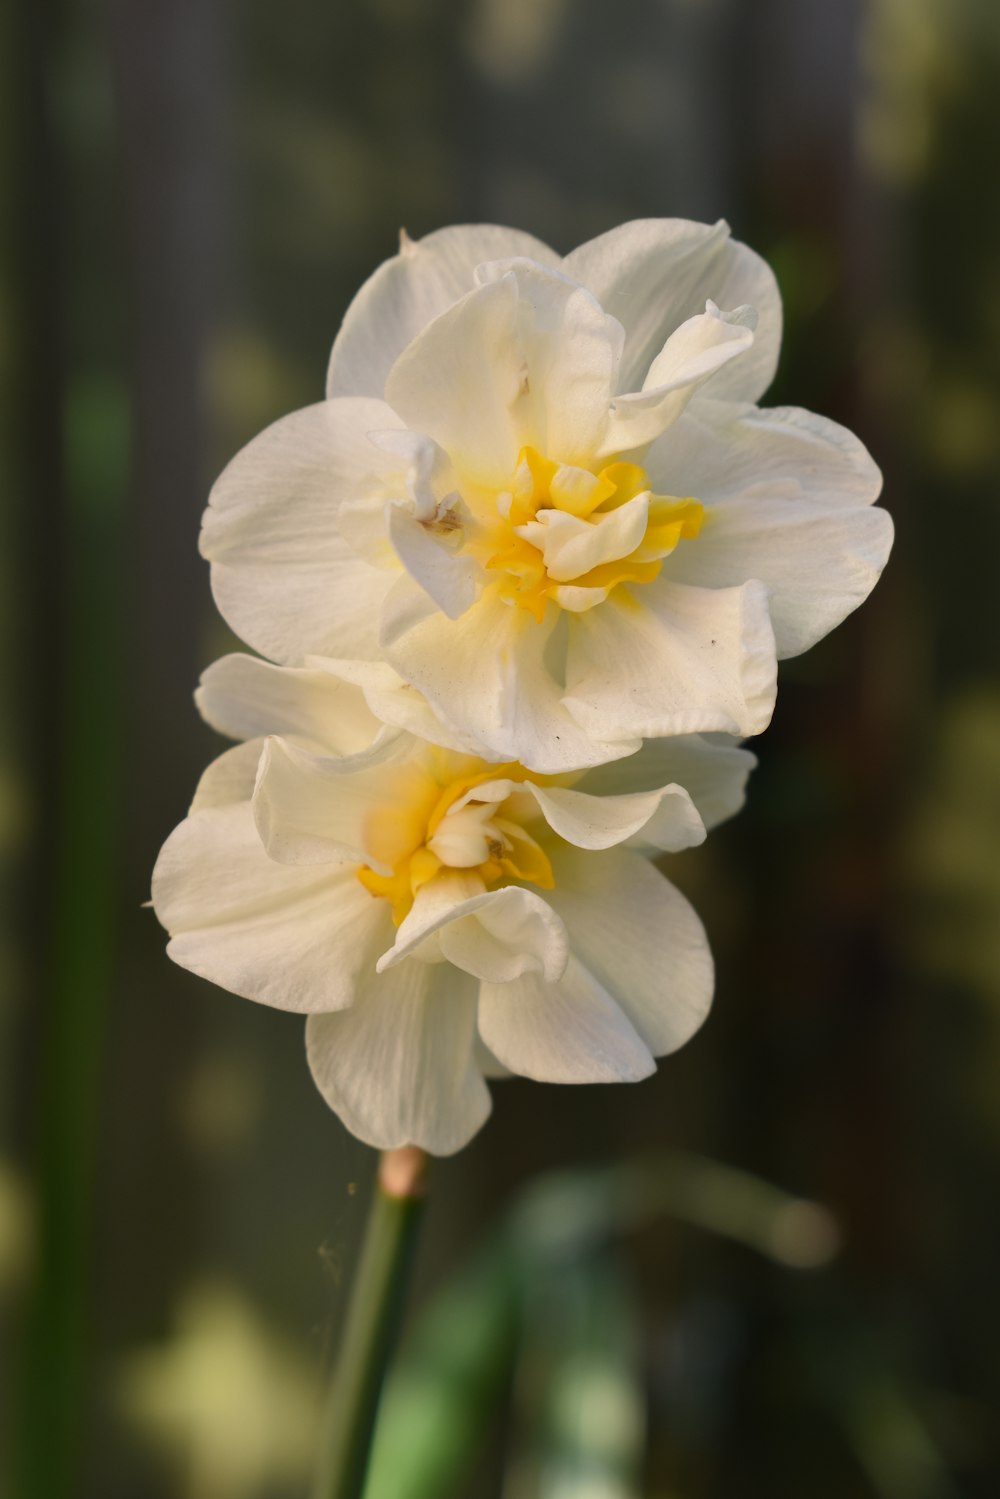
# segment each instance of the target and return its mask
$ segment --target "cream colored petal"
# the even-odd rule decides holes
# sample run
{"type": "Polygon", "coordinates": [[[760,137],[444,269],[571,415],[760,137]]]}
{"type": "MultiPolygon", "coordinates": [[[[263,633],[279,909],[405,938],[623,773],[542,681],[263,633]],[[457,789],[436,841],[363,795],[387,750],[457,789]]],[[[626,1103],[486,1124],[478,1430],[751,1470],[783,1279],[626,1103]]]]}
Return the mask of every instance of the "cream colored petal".
{"type": "Polygon", "coordinates": [[[703,310],[707,298],[726,308],[749,304],[758,312],[758,325],[752,350],[717,375],[712,388],[726,399],[758,400],[770,383],[776,369],[782,334],[781,301],[774,275],[764,260],[746,246],[730,238],[728,225],[721,221],[712,226],[679,219],[646,219],[624,224],[579,247],[563,261],[563,270],[589,288],[607,312],[617,318],[627,331],[618,389],[639,390],[651,363],[670,334],[687,319],[703,310]]]}
{"type": "Polygon", "coordinates": [[[391,542],[402,565],[433,601],[450,619],[457,619],[474,603],[482,588],[484,580],[483,569],[475,558],[466,552],[457,550],[449,541],[448,535],[437,536],[432,527],[421,522],[405,506],[390,506],[388,510],[388,526],[391,542]]]}
{"type": "Polygon", "coordinates": [[[572,619],[565,704],[584,729],[604,737],[632,732],[645,738],[714,730],[739,735],[762,732],[771,717],[776,691],[776,657],[765,588],[755,581],[738,588],[711,590],[685,587],[657,580],[633,591],[621,587],[600,607],[572,619]]]}
{"type": "Polygon", "coordinates": [[[699,389],[715,377],[727,365],[745,355],[753,345],[755,313],[745,306],[725,313],[709,301],[706,311],[688,320],[673,332],[651,367],[641,392],[616,396],[600,456],[608,457],[621,452],[643,448],[666,432],[676,422],[699,389]]]}
{"type": "Polygon", "coordinates": [[[552,675],[545,654],[557,621],[554,608],[540,626],[526,610],[507,606],[488,592],[458,621],[450,622],[407,580],[396,587],[387,602],[382,639],[383,650],[393,668],[425,696],[437,716],[463,736],[473,739],[486,759],[515,760],[533,770],[552,774],[613,758],[638,748],[638,737],[585,732],[562,704],[562,688],[552,675]]]}
{"type": "Polygon", "coordinates": [[[714,399],[715,385],[699,395],[667,435],[650,449],[645,461],[653,487],[657,492],[693,496],[710,505],[753,497],[801,499],[824,505],[868,506],[879,497],[883,477],[862,442],[847,429],[826,418],[797,407],[763,408],[714,399]]]}
{"type": "Polygon", "coordinates": [[[579,782],[579,788],[600,797],[643,793],[674,782],[688,792],[706,827],[710,829],[739,811],[743,804],[747,779],[756,762],[755,755],[722,736],[687,735],[647,740],[636,754],[587,771],[579,782]]]}
{"type": "Polygon", "coordinates": [[[846,430],[811,413],[784,408],[771,412],[700,401],[652,452],[649,461],[662,481],[686,483],[709,506],[700,536],[670,558],[664,573],[685,583],[720,588],[753,576],[767,584],[779,658],[799,654],[824,636],[869,596],[892,549],[893,524],[885,510],[871,506],[881,487],[881,475],[861,443],[846,430]]]}
{"type": "Polygon", "coordinates": [[[580,849],[601,850],[638,838],[646,845],[664,851],[675,852],[701,843],[705,837],[704,825],[687,791],[679,785],[666,785],[650,791],[619,795],[595,796],[582,789],[554,787],[546,788],[528,783],[525,787],[534,797],[550,828],[562,839],[580,849]]]}
{"type": "Polygon", "coordinates": [[[479,1009],[479,1033],[486,1046],[511,1072],[540,1081],[562,1083],[631,1082],[649,1076],[656,1068],[649,1049],[609,990],[594,977],[572,954],[563,977],[553,984],[532,973],[508,983],[481,985],[479,1009]]]}
{"type": "Polygon", "coordinates": [[[382,264],[362,287],[350,305],[333,346],[327,380],[327,396],[382,396],[388,372],[399,355],[425,326],[474,288],[476,266],[507,256],[526,256],[542,264],[557,265],[559,257],[539,240],[520,231],[492,225],[449,226],[414,242],[404,235],[400,252],[382,264]]]}
{"type": "MultiPolygon", "coordinates": [[[[552,579],[561,582],[570,582],[604,563],[620,559],[634,552],[642,541],[647,527],[650,496],[646,491],[610,512],[586,520],[562,511],[548,509],[539,513],[543,519],[532,524],[539,537],[528,536],[542,549],[547,572],[552,579]]],[[[529,527],[517,528],[522,535],[529,527]]]]}
{"type": "Polygon", "coordinates": [[[463,752],[475,754],[482,748],[471,735],[463,735],[437,717],[424,697],[413,685],[407,682],[386,661],[365,661],[334,659],[323,657],[308,657],[305,664],[330,673],[343,681],[355,684],[361,689],[372,713],[381,722],[407,730],[416,736],[463,752]]]}
{"type": "Polygon", "coordinates": [[[492,1103],[475,1058],[476,983],[445,963],[434,967],[410,962],[369,980],[356,1005],[337,1014],[311,1016],[306,1029],[308,1063],[322,1096],[352,1133],[379,1150],[415,1145],[435,1155],[449,1155],[466,1145],[488,1117],[492,1103]]]}
{"type": "Polygon", "coordinates": [[[513,274],[518,290],[517,328],[523,369],[522,388],[516,410],[521,443],[534,446],[552,460],[565,465],[589,465],[600,448],[618,375],[624,332],[617,320],[608,316],[590,292],[563,275],[525,259],[512,259],[480,267],[476,277],[483,283],[513,274]]]}
{"type": "Polygon", "coordinates": [[[482,268],[483,284],[424,329],[395,364],[386,381],[386,398],[410,427],[428,434],[447,450],[459,472],[479,484],[500,490],[509,485],[521,449],[529,444],[556,462],[588,465],[601,447],[608,416],[622,332],[583,288],[529,261],[512,261],[482,268]]]}
{"type": "Polygon", "coordinates": [[[176,963],[236,994],[281,1009],[299,1012],[333,1010],[353,1003],[360,980],[371,973],[392,928],[386,903],[372,899],[349,869],[335,866],[294,868],[271,861],[261,843],[248,802],[200,811],[186,819],[167,840],[154,869],[152,894],[156,914],[171,936],[167,952],[176,963]]]}
{"type": "Polygon", "coordinates": [[[191,813],[214,807],[231,805],[240,802],[248,803],[253,793],[264,739],[256,738],[245,743],[236,745],[211,762],[200,778],[190,809],[191,813]]]}
{"type": "Polygon", "coordinates": [[[238,739],[249,739],[270,734],[291,735],[337,754],[354,754],[370,746],[384,725],[368,706],[362,689],[325,671],[303,667],[283,667],[243,654],[233,654],[220,658],[203,673],[195,698],[203,717],[219,732],[238,739]]]}
{"type": "Polygon", "coordinates": [[[235,456],[213,488],[202,524],[201,550],[212,563],[212,586],[218,607],[229,624],[250,646],[275,660],[297,664],[306,653],[336,652],[363,657],[377,655],[378,611],[393,574],[363,561],[343,538],[337,512],[342,501],[390,499],[401,491],[403,466],[369,441],[368,431],[400,426],[399,418],[379,401],[339,399],[308,408],[276,422],[235,456]]]}
{"type": "Polygon", "coordinates": [[[778,656],[784,658],[800,654],[824,637],[869,597],[889,556],[894,535],[892,519],[881,506],[847,510],[840,506],[827,509],[785,499],[743,501],[713,507],[710,522],[689,555],[679,559],[670,574],[689,584],[720,589],[750,575],[767,585],[778,656]]]}
{"type": "Polygon", "coordinates": [[[477,1067],[484,1077],[488,1079],[495,1079],[510,1078],[511,1071],[499,1062],[482,1040],[477,1031],[474,1046],[477,1067]]]}
{"type": "Polygon", "coordinates": [[[387,875],[392,871],[373,859],[369,850],[372,815],[385,816],[395,807],[402,817],[410,807],[413,778],[421,773],[415,769],[416,742],[407,734],[391,730],[373,749],[351,757],[319,756],[292,741],[273,736],[264,742],[253,800],[253,811],[261,841],[271,859],[290,865],[326,864],[343,860],[372,865],[387,875]]]}
{"type": "Polygon", "coordinates": [[[617,849],[601,854],[581,854],[569,849],[555,854],[556,886],[551,899],[567,924],[575,957],[616,1000],[654,1056],[666,1055],[685,1043],[704,1021],[711,1004],[715,973],[703,926],[689,903],[651,863],[631,849],[617,849]]]}
{"type": "Polygon", "coordinates": [[[515,408],[522,390],[524,356],[518,332],[518,295],[516,278],[512,274],[468,294],[424,328],[393,365],[386,382],[387,397],[408,427],[428,435],[447,450],[458,470],[480,484],[502,488],[513,474],[521,441],[515,408]]]}
{"type": "Polygon", "coordinates": [[[418,890],[413,908],[397,931],[395,945],[379,960],[379,972],[415,957],[434,962],[443,957],[477,977],[503,983],[527,973],[541,973],[550,978],[558,978],[565,968],[568,950],[566,933],[561,921],[537,892],[517,886],[506,886],[491,892],[484,891],[481,880],[469,871],[447,871],[418,890]]]}

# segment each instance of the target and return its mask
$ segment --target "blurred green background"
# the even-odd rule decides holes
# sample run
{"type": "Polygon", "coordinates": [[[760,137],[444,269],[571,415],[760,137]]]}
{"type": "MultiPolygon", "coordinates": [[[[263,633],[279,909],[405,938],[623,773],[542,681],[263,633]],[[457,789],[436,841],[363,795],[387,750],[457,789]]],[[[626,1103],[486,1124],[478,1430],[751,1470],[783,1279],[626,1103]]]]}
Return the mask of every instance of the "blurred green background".
{"type": "Polygon", "coordinates": [[[217,470],[262,425],[320,395],[330,341],[351,294],[407,228],[414,237],[448,222],[490,220],[531,230],[562,250],[631,216],[724,217],[775,265],[787,304],[787,338],[772,401],[806,405],[854,426],[881,462],[899,541],[886,578],[862,612],[784,674],[745,814],[668,869],[703,914],[719,964],[716,1007],[706,1029],[650,1082],[630,1090],[497,1085],[493,1120],[467,1151],[436,1168],[401,1369],[381,1430],[370,1499],[992,1499],[1000,1490],[1000,1209],[1000,194],[1000,14],[994,0],[623,0],[141,0],[15,0],[0,12],[0,663],[0,859],[4,896],[0,952],[0,1490],[14,1499],[290,1499],[307,1491],[316,1412],[370,1186],[373,1158],[326,1110],[307,1076],[299,1021],[234,999],[170,965],[147,899],[150,866],[218,745],[190,700],[199,670],[228,645],[195,547],[200,511],[217,470]]]}

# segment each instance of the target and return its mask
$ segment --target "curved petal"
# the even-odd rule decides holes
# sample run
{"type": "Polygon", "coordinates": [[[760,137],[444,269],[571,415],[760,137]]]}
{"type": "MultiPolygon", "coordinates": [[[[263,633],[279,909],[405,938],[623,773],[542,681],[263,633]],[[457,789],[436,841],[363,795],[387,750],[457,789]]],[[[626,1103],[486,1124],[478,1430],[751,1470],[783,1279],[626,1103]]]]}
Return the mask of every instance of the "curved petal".
{"type": "Polygon", "coordinates": [[[353,1008],[333,1014],[311,1016],[306,1028],[307,1056],[319,1092],[352,1133],[376,1149],[393,1149],[410,1143],[436,1155],[449,1155],[468,1143],[488,1117],[492,1101],[475,1060],[475,984],[467,976],[447,967],[410,963],[369,980],[353,1008]]]}
{"type": "Polygon", "coordinates": [[[469,293],[422,330],[394,364],[386,380],[387,398],[409,427],[429,435],[448,452],[457,468],[478,482],[502,488],[513,474],[520,445],[514,411],[521,389],[523,359],[517,335],[517,282],[512,274],[469,293]]]}
{"type": "Polygon", "coordinates": [[[268,428],[232,459],[212,490],[202,526],[201,551],[212,562],[212,586],[217,605],[231,627],[253,648],[279,661],[293,663],[309,652],[376,656],[378,608],[393,579],[393,572],[364,562],[349,545],[338,527],[338,508],[343,501],[388,498],[403,492],[403,461],[386,454],[368,440],[368,431],[399,427],[399,417],[380,402],[365,400],[331,401],[296,412],[268,428]]]}
{"type": "Polygon", "coordinates": [[[699,390],[707,381],[715,379],[725,366],[745,355],[753,346],[756,314],[746,305],[725,313],[710,300],[705,311],[685,321],[672,333],[650,368],[641,391],[616,396],[600,457],[643,447],[661,436],[675,423],[699,390]]]}
{"type": "Polygon", "coordinates": [[[264,739],[259,737],[233,747],[211,762],[199,780],[189,812],[193,813],[213,807],[230,805],[240,802],[248,803],[253,795],[264,739]]]}
{"type": "Polygon", "coordinates": [[[700,400],[646,459],[660,482],[683,484],[709,507],[697,543],[681,549],[668,560],[665,573],[686,583],[719,588],[753,576],[769,587],[771,612],[779,657],[795,656],[819,640],[864,601],[876,583],[891,549],[893,525],[886,511],[871,507],[881,488],[881,475],[860,441],[839,425],[797,409],[756,410],[700,400]]]}
{"type": "Polygon", "coordinates": [[[604,563],[618,560],[634,552],[644,538],[648,523],[650,495],[647,490],[594,522],[557,509],[542,510],[540,518],[517,530],[542,550],[548,576],[558,581],[572,581],[604,563]]]}
{"type": "Polygon", "coordinates": [[[475,558],[463,551],[457,551],[449,544],[447,536],[438,536],[409,510],[402,506],[392,505],[387,508],[388,533],[397,556],[406,570],[449,619],[459,618],[474,602],[483,585],[483,569],[475,558]]]}
{"type": "Polygon", "coordinates": [[[591,462],[604,437],[622,335],[619,325],[607,316],[586,290],[566,278],[526,260],[482,267],[482,284],[427,326],[399,358],[386,379],[386,399],[410,427],[428,434],[448,451],[458,471],[477,483],[501,490],[510,484],[522,447],[532,445],[554,461],[575,464],[591,462]]]}
{"type": "Polygon", "coordinates": [[[841,507],[822,508],[783,499],[758,499],[715,506],[696,547],[679,560],[672,574],[687,584],[718,589],[751,575],[767,585],[778,658],[797,656],[819,641],[865,601],[880,577],[893,542],[893,523],[887,512],[878,506],[848,511],[841,507]]]}
{"type": "Polygon", "coordinates": [[[372,898],[348,868],[292,868],[269,859],[257,833],[249,802],[197,812],[181,823],[164,845],[154,870],[152,894],[156,914],[171,936],[167,954],[179,965],[245,998],[297,1013],[338,1009],[353,1003],[360,981],[371,972],[392,928],[386,904],[372,898]]]}
{"type": "Polygon", "coordinates": [[[415,779],[422,790],[426,779],[413,762],[416,742],[406,733],[390,731],[381,742],[366,752],[348,757],[319,756],[294,742],[273,735],[266,740],[261,757],[253,799],[253,812],[260,839],[270,858],[284,865],[319,865],[346,860],[356,863],[373,863],[385,874],[392,870],[373,859],[369,850],[371,818],[404,820],[413,815],[412,794],[415,779]]]}
{"type": "Polygon", "coordinates": [[[480,1037],[477,1029],[474,1046],[477,1067],[484,1077],[488,1079],[495,1079],[508,1078],[512,1075],[509,1069],[505,1067],[494,1057],[480,1037]]]}
{"type": "Polygon", "coordinates": [[[236,739],[251,739],[270,734],[291,735],[318,745],[330,753],[350,755],[369,747],[384,726],[368,706],[361,688],[322,669],[282,667],[245,654],[234,653],[217,660],[203,674],[194,698],[205,720],[219,732],[236,739]]]}
{"type": "Polygon", "coordinates": [[[456,870],[436,877],[418,891],[411,911],[398,929],[394,946],[379,959],[379,972],[414,956],[433,962],[444,958],[478,978],[503,983],[527,973],[539,973],[556,980],[565,969],[569,942],[562,922],[537,893],[519,886],[509,886],[487,893],[478,877],[456,870]]]}
{"type": "Polygon", "coordinates": [[[544,265],[558,265],[559,257],[542,242],[521,231],[490,225],[446,227],[414,242],[403,234],[399,254],[384,262],[364,284],[351,303],[332,349],[327,380],[328,397],[355,395],[382,398],[388,372],[397,358],[423,328],[472,289],[477,265],[509,256],[525,256],[544,265]]]}
{"type": "Polygon", "coordinates": [[[771,382],[776,368],[782,333],[781,301],[775,278],[767,264],[748,247],[729,238],[729,228],[723,221],[710,226],[680,219],[651,219],[629,222],[580,246],[563,261],[564,271],[589,289],[605,309],[627,329],[618,389],[639,390],[651,364],[674,328],[703,310],[708,299],[728,308],[749,303],[759,315],[753,349],[716,377],[712,392],[728,399],[757,400],[771,382]]]}
{"type": "Polygon", "coordinates": [[[587,734],[562,705],[562,688],[549,672],[544,655],[556,622],[554,609],[540,626],[525,610],[506,606],[489,589],[459,621],[449,622],[408,578],[397,584],[385,607],[382,641],[384,653],[395,670],[423,694],[438,717],[475,742],[478,752],[488,759],[515,760],[537,772],[554,773],[600,763],[638,749],[638,736],[587,734]]]}
{"type": "Polygon", "coordinates": [[[704,825],[687,791],[679,785],[666,785],[650,791],[621,795],[595,796],[583,789],[547,788],[526,782],[523,789],[532,794],[548,824],[560,838],[580,849],[603,850],[641,836],[643,844],[667,852],[674,852],[700,844],[706,836],[704,825]]]}
{"type": "Polygon", "coordinates": [[[619,849],[587,857],[567,849],[556,854],[556,885],[551,898],[568,926],[574,955],[616,1001],[655,1057],[675,1051],[701,1026],[711,1005],[715,973],[703,925],[688,902],[653,865],[633,850],[619,849]]]}
{"type": "Polygon", "coordinates": [[[665,784],[676,783],[687,790],[706,828],[710,829],[738,812],[744,803],[746,782],[757,761],[752,753],[728,739],[691,735],[647,740],[636,754],[587,771],[578,787],[598,797],[616,796],[648,791],[665,784]]]}
{"type": "Polygon", "coordinates": [[[511,1072],[540,1081],[563,1083],[629,1082],[647,1077],[656,1069],[651,1052],[610,992],[571,954],[564,976],[553,984],[534,974],[500,985],[485,983],[480,988],[479,1033],[486,1046],[511,1072]]]}
{"type": "Polygon", "coordinates": [[[714,730],[739,735],[761,733],[772,716],[776,687],[776,658],[765,587],[757,582],[719,590],[690,588],[657,580],[634,592],[621,587],[599,607],[573,619],[570,637],[565,704],[584,729],[606,737],[630,732],[647,738],[714,730]]]}
{"type": "Polygon", "coordinates": [[[589,291],[566,276],[528,260],[514,259],[480,267],[476,278],[483,284],[512,274],[517,285],[517,334],[521,359],[520,393],[516,409],[521,444],[531,444],[553,461],[569,465],[590,463],[599,450],[618,373],[625,332],[616,319],[609,317],[589,291]]]}
{"type": "Polygon", "coordinates": [[[361,689],[372,713],[381,723],[393,725],[431,742],[468,753],[478,753],[482,747],[472,735],[459,733],[454,727],[447,726],[434,712],[428,702],[412,684],[406,681],[386,661],[364,661],[335,659],[324,657],[306,657],[306,665],[331,674],[343,681],[355,684],[361,689]]]}
{"type": "Polygon", "coordinates": [[[716,400],[701,393],[665,438],[651,447],[644,461],[654,487],[667,493],[692,494],[709,506],[754,495],[794,498],[849,508],[873,504],[882,490],[882,475],[861,441],[851,431],[824,417],[797,407],[762,408],[716,400]]]}

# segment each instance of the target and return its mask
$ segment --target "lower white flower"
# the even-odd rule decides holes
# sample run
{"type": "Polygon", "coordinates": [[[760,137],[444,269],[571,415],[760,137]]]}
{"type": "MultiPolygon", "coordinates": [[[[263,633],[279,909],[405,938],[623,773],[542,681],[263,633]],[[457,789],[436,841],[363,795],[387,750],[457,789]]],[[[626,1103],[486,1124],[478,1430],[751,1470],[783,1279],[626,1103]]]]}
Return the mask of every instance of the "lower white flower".
{"type": "Polygon", "coordinates": [[[702,925],[686,900],[649,861],[652,856],[698,844],[708,827],[738,809],[753,756],[735,746],[691,737],[648,743],[636,755],[590,771],[547,778],[515,764],[493,764],[380,724],[359,689],[322,661],[296,670],[237,656],[218,662],[204,677],[199,699],[206,717],[224,731],[249,738],[208,767],[187,818],[167,840],[153,875],[153,899],[175,961],[239,995],[308,1016],[308,1056],[317,1085],[350,1130],[379,1149],[412,1143],[439,1155],[457,1151],[480,1128],[491,1108],[485,1078],[511,1072],[549,1082],[636,1081],[654,1072],[654,1059],[680,1047],[700,1025],[710,1005],[714,970],[702,925]]]}

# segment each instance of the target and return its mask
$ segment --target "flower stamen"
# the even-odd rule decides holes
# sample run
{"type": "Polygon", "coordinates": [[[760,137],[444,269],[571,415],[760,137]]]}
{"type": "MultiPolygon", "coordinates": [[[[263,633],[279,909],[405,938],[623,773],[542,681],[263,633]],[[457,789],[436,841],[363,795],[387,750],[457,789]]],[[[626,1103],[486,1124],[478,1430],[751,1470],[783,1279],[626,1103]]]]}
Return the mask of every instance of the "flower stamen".
{"type": "MultiPolygon", "coordinates": [[[[405,809],[380,810],[369,818],[368,845],[372,858],[390,870],[386,873],[369,865],[358,866],[357,877],[370,894],[389,900],[397,927],[406,918],[420,889],[445,870],[461,870],[480,879],[486,891],[517,880],[546,889],[554,888],[554,874],[547,854],[521,823],[539,817],[534,802],[516,789],[516,783],[532,779],[519,764],[499,764],[443,780],[428,776],[405,786],[405,809]]],[[[454,757],[441,753],[439,772],[455,771],[454,757]]]]}
{"type": "Polygon", "coordinates": [[[502,601],[527,610],[541,623],[550,600],[574,612],[582,612],[603,601],[612,589],[626,582],[651,582],[681,540],[697,538],[704,520],[704,506],[695,499],[653,494],[645,471],[637,464],[617,460],[596,473],[547,459],[531,446],[522,448],[510,490],[499,493],[468,541],[488,571],[496,575],[495,586],[502,601]]]}

